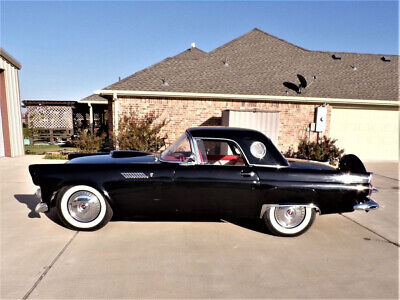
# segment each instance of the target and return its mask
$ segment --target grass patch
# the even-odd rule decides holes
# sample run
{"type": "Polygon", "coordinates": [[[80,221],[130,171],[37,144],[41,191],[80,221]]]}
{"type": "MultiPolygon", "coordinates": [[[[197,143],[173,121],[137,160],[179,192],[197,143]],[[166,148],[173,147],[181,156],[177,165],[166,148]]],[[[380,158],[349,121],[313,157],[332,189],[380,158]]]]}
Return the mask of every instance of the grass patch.
{"type": "Polygon", "coordinates": [[[32,155],[42,155],[48,153],[46,152],[51,152],[70,151],[76,151],[78,150],[74,147],[65,147],[57,145],[26,145],[25,148],[25,154],[32,155]]]}

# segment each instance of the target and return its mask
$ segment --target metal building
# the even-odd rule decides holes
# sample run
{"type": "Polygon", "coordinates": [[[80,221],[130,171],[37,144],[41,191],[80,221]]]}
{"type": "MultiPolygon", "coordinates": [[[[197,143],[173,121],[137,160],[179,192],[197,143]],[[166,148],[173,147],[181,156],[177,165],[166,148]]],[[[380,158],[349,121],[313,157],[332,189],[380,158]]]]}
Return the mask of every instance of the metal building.
{"type": "Polygon", "coordinates": [[[23,137],[21,113],[20,94],[18,72],[21,68],[21,64],[3,49],[0,46],[0,126],[0,157],[6,156],[7,157],[12,157],[19,156],[24,154],[23,137]]]}

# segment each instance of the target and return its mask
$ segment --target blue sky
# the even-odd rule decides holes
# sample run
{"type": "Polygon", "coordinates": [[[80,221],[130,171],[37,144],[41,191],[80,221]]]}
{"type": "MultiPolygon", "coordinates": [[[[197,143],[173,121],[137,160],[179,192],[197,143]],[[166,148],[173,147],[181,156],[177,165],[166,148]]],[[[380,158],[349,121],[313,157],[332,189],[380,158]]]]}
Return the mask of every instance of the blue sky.
{"type": "Polygon", "coordinates": [[[345,51],[349,52],[398,54],[398,21],[399,7],[398,2],[380,1],[317,1],[301,2],[297,1],[283,2],[203,2],[159,2],[107,1],[95,2],[69,1],[37,2],[1,1],[1,46],[22,63],[23,68],[20,72],[21,99],[80,99],[114,82],[161,60],[189,48],[191,42],[196,42],[196,46],[202,50],[209,51],[249,31],[255,27],[305,48],[314,50],[345,51]]]}

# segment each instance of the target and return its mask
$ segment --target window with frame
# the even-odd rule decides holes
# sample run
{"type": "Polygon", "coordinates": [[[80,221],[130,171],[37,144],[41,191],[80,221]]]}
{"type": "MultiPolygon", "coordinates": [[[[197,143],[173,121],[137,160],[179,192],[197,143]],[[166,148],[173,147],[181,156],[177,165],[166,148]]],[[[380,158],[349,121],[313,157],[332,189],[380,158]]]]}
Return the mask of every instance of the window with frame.
{"type": "Polygon", "coordinates": [[[196,139],[197,146],[199,153],[200,164],[208,165],[241,166],[245,166],[245,160],[244,156],[242,152],[235,142],[223,140],[211,139],[196,139]]]}
{"type": "Polygon", "coordinates": [[[160,158],[165,161],[174,162],[183,162],[190,158],[192,156],[193,152],[188,138],[186,134],[184,134],[172,145],[165,150],[161,155],[160,158]]]}

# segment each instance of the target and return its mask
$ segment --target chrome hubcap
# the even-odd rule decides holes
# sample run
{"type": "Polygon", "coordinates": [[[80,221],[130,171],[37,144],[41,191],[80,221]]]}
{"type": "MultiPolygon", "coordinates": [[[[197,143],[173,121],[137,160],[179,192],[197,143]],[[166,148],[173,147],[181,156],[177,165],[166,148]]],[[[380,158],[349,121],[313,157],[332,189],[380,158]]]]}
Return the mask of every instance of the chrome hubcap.
{"type": "Polygon", "coordinates": [[[86,222],[84,223],[90,222],[97,218],[99,214],[101,209],[101,205],[99,200],[96,195],[88,191],[78,191],[71,195],[68,201],[68,209],[71,216],[76,220],[80,222],[86,222]]]}
{"type": "Polygon", "coordinates": [[[278,224],[283,227],[288,229],[296,227],[301,224],[304,219],[305,219],[305,214],[306,210],[305,207],[297,206],[292,206],[290,207],[276,207],[275,210],[275,218],[278,224]]]}

